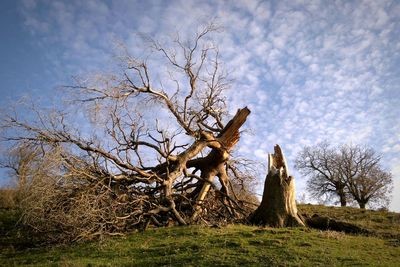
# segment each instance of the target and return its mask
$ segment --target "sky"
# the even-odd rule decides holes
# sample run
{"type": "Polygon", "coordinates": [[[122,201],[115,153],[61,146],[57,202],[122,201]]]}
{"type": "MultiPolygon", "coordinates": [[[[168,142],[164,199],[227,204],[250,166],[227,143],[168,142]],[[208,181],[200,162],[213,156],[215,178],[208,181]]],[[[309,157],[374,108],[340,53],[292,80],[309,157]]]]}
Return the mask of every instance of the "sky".
{"type": "MultiPolygon", "coordinates": [[[[72,76],[111,70],[115,57],[116,43],[123,42],[134,51],[138,44],[138,33],[144,33],[161,39],[179,32],[181,36],[190,38],[199,26],[213,20],[217,22],[223,30],[216,38],[224,65],[233,81],[228,96],[229,112],[233,115],[238,108],[248,106],[252,112],[245,126],[252,134],[244,134],[237,148],[239,152],[254,160],[266,162],[268,153],[273,151],[274,144],[280,144],[287,157],[289,168],[295,176],[298,196],[306,194],[305,185],[306,178],[297,173],[293,165],[297,153],[306,145],[312,145],[324,140],[337,144],[350,143],[368,145],[381,154],[383,166],[392,172],[394,179],[394,189],[391,210],[400,211],[400,1],[373,0],[367,1],[253,1],[249,0],[225,1],[196,1],[192,0],[170,1],[137,1],[127,0],[101,1],[87,0],[83,1],[35,0],[1,0],[0,5],[0,106],[6,107],[20,98],[28,95],[41,100],[51,97],[57,97],[56,87],[72,83],[72,76]]],[[[259,177],[261,192],[264,177],[259,177]]],[[[6,180],[4,171],[2,181],[6,180]]]]}

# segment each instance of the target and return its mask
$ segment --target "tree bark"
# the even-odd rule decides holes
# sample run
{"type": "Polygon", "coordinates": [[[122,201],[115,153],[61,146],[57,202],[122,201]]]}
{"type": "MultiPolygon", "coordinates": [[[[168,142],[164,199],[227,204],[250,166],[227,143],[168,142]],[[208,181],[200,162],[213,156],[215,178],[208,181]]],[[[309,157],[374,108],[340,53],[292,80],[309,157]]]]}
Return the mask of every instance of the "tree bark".
{"type": "Polygon", "coordinates": [[[346,222],[340,221],[335,220],[328,217],[323,216],[319,216],[315,214],[315,215],[310,218],[306,218],[306,223],[309,227],[321,230],[331,230],[343,232],[347,233],[360,234],[366,234],[370,233],[370,231],[366,229],[360,227],[354,224],[346,222]]]}
{"type": "Polygon", "coordinates": [[[366,207],[366,202],[360,201],[358,202],[360,209],[365,209],[366,207]]]}
{"type": "Polygon", "coordinates": [[[249,217],[249,221],[253,224],[260,225],[266,225],[274,227],[286,227],[305,226],[303,220],[298,213],[295,198],[295,193],[294,178],[289,175],[286,161],[282,151],[278,144],[274,148],[274,154],[269,154],[268,173],[265,182],[262,201],[260,205],[253,214],[249,217]]]}
{"type": "Polygon", "coordinates": [[[339,194],[340,202],[341,206],[344,207],[347,205],[347,200],[346,195],[344,191],[344,185],[343,188],[342,188],[337,191],[338,196],[339,194]]]}
{"type": "Polygon", "coordinates": [[[339,179],[336,183],[335,181],[336,193],[339,197],[340,203],[342,207],[345,207],[347,204],[347,198],[345,188],[346,186],[344,182],[343,182],[339,179]]]}
{"type": "Polygon", "coordinates": [[[202,204],[208,193],[210,188],[210,186],[216,176],[220,177],[221,184],[223,188],[224,193],[228,194],[226,184],[227,177],[225,169],[225,163],[229,158],[229,154],[233,147],[239,140],[240,134],[239,129],[245,122],[247,117],[250,113],[249,109],[246,107],[242,109],[239,109],[233,118],[228,123],[217,137],[217,141],[210,142],[211,152],[204,158],[195,160],[194,163],[189,162],[187,167],[194,167],[201,170],[201,176],[204,180],[199,184],[195,191],[198,192],[193,209],[194,211],[191,217],[191,221],[195,221],[202,210],[202,204]]]}

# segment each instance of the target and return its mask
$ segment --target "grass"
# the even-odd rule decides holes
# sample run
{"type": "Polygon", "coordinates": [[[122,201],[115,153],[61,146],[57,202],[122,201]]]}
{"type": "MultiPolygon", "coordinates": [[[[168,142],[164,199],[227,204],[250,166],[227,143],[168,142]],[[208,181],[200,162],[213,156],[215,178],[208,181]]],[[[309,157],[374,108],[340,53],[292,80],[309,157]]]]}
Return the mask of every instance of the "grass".
{"type": "MultiPolygon", "coordinates": [[[[355,236],[337,232],[327,231],[322,232],[305,228],[289,228],[283,229],[263,228],[241,225],[231,225],[221,228],[211,228],[198,226],[178,227],[151,229],[145,232],[133,233],[125,237],[107,238],[101,241],[96,241],[49,247],[31,247],[19,248],[13,245],[12,234],[6,238],[1,237],[0,260],[0,266],[156,266],[333,266],[397,266],[400,261],[400,252],[399,239],[395,243],[392,237],[378,236],[355,236]]],[[[347,209],[337,209],[315,206],[299,207],[302,213],[316,213],[315,209],[320,210],[321,215],[342,216],[350,220],[350,216],[360,216],[358,223],[365,224],[371,227],[379,226],[386,231],[390,224],[398,228],[399,222],[389,216],[400,214],[376,214],[369,211],[365,212],[363,218],[357,211],[353,211],[353,215],[345,215],[347,209]],[[381,218],[383,222],[377,222],[375,218],[381,218]]],[[[16,230],[11,228],[13,215],[0,214],[2,218],[8,218],[5,223],[0,224],[1,234],[16,230]]]]}
{"type": "Polygon", "coordinates": [[[317,214],[321,216],[327,216],[342,221],[348,222],[369,230],[378,236],[386,238],[396,238],[400,239],[400,213],[384,211],[364,210],[358,208],[346,207],[331,207],[320,205],[299,205],[298,208],[301,214],[311,217],[313,214],[317,214]]]}

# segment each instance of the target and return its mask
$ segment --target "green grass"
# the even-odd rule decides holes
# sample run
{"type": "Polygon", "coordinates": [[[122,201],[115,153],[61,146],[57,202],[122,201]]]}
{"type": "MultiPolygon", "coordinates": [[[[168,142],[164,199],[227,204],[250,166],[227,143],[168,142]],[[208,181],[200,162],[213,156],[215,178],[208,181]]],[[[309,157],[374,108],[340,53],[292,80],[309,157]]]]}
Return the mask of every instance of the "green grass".
{"type": "MultiPolygon", "coordinates": [[[[327,266],[398,266],[400,259],[400,251],[399,240],[395,242],[390,238],[379,236],[357,236],[328,231],[323,232],[304,228],[289,228],[283,229],[263,228],[241,225],[232,225],[222,228],[210,228],[197,226],[150,229],[145,232],[133,233],[125,237],[107,238],[101,241],[79,243],[49,247],[23,248],[15,248],[11,236],[2,240],[0,251],[0,266],[153,266],[327,266]]],[[[369,226],[385,224],[392,221],[374,222],[375,215],[371,217],[365,216],[360,221],[371,221],[369,226]]],[[[347,209],[328,211],[333,208],[315,207],[330,214],[347,212],[347,209]]],[[[7,224],[3,224],[2,235],[12,226],[10,216],[7,224]]],[[[301,207],[301,211],[305,213],[305,208],[301,207]]],[[[306,212],[312,212],[310,206],[306,212]]],[[[399,222],[392,222],[398,227],[399,222]]]]}
{"type": "Polygon", "coordinates": [[[400,238],[400,213],[390,212],[385,211],[363,210],[358,208],[346,207],[331,207],[320,205],[299,205],[298,209],[300,213],[311,217],[313,214],[317,214],[321,216],[327,216],[342,221],[348,222],[369,230],[378,236],[386,238],[400,238]]]}

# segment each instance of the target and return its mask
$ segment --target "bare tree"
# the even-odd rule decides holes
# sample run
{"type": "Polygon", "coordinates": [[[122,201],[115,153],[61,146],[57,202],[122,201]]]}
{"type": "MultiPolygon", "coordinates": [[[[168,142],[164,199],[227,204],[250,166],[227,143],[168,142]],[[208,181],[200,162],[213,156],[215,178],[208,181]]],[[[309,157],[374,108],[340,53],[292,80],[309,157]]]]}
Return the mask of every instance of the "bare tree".
{"type": "Polygon", "coordinates": [[[28,182],[31,178],[32,175],[31,170],[37,168],[34,166],[37,161],[36,159],[40,156],[40,152],[38,147],[33,146],[28,143],[21,142],[7,151],[5,156],[0,164],[1,167],[6,168],[10,170],[10,175],[14,177],[17,182],[18,187],[24,187],[28,182]]]}
{"type": "Polygon", "coordinates": [[[348,199],[353,199],[359,204],[360,208],[365,209],[367,202],[384,205],[389,205],[389,197],[392,187],[392,177],[391,173],[384,171],[380,165],[381,156],[380,158],[373,149],[357,145],[343,145],[337,148],[332,148],[326,143],[321,143],[312,148],[306,147],[299,154],[296,160],[296,168],[305,175],[309,176],[307,183],[310,191],[316,196],[326,195],[330,196],[334,195],[339,197],[341,205],[345,206],[348,199]]]}
{"type": "Polygon", "coordinates": [[[340,174],[346,182],[346,188],[355,201],[359,204],[360,208],[365,209],[367,203],[371,202],[385,206],[388,206],[389,202],[389,197],[392,187],[392,176],[390,172],[384,171],[380,165],[381,158],[373,149],[357,145],[343,145],[340,149],[340,159],[339,170],[340,174]]]}
{"type": "MultiPolygon", "coordinates": [[[[146,227],[150,225],[162,226],[172,222],[183,225],[200,222],[213,223],[217,217],[225,220],[239,220],[248,216],[250,203],[241,199],[236,186],[243,178],[234,160],[230,160],[232,150],[239,139],[241,128],[250,112],[246,107],[238,110],[235,116],[227,122],[226,104],[224,94],[229,82],[219,60],[219,51],[209,37],[217,28],[212,23],[196,34],[192,42],[184,42],[177,36],[169,47],[148,37],[151,53],[142,58],[130,55],[127,51],[121,56],[122,74],[102,75],[86,80],[78,79],[76,85],[66,87],[76,111],[86,110],[93,127],[88,131],[72,126],[76,115],[68,109],[43,113],[34,108],[37,120],[22,120],[17,114],[7,116],[3,122],[3,129],[11,129],[4,137],[9,142],[29,142],[38,147],[46,147],[43,158],[57,165],[55,173],[43,172],[36,184],[49,184],[53,195],[29,201],[32,205],[44,202],[48,204],[57,199],[46,214],[74,214],[75,223],[81,224],[75,238],[92,236],[100,233],[123,232],[125,228],[146,227]],[[214,214],[210,207],[218,211],[219,217],[214,214]],[[95,212],[98,219],[91,222],[95,212]],[[217,176],[218,183],[213,182],[217,176]]],[[[73,224],[57,219],[53,223],[64,225],[70,230],[73,224]]],[[[27,219],[35,227],[44,221],[34,222],[38,214],[27,219]]],[[[45,193],[32,181],[31,187],[45,193]]],[[[39,198],[42,194],[33,194],[39,198]]]]}
{"type": "Polygon", "coordinates": [[[33,146],[27,142],[20,142],[16,145],[6,150],[0,161],[0,167],[8,169],[8,174],[11,179],[10,180],[11,185],[10,194],[12,191],[12,197],[15,205],[18,205],[19,201],[25,196],[26,192],[27,184],[29,184],[32,179],[34,175],[34,170],[38,168],[37,163],[41,153],[40,149],[36,146],[33,146]]]}
{"type": "Polygon", "coordinates": [[[326,142],[322,142],[313,147],[304,147],[302,151],[298,155],[295,162],[295,168],[299,170],[301,174],[309,177],[307,184],[309,190],[313,196],[319,198],[324,196],[330,198],[333,196],[338,196],[341,206],[346,206],[347,204],[346,182],[340,172],[338,164],[339,156],[335,150],[326,142]]]}

